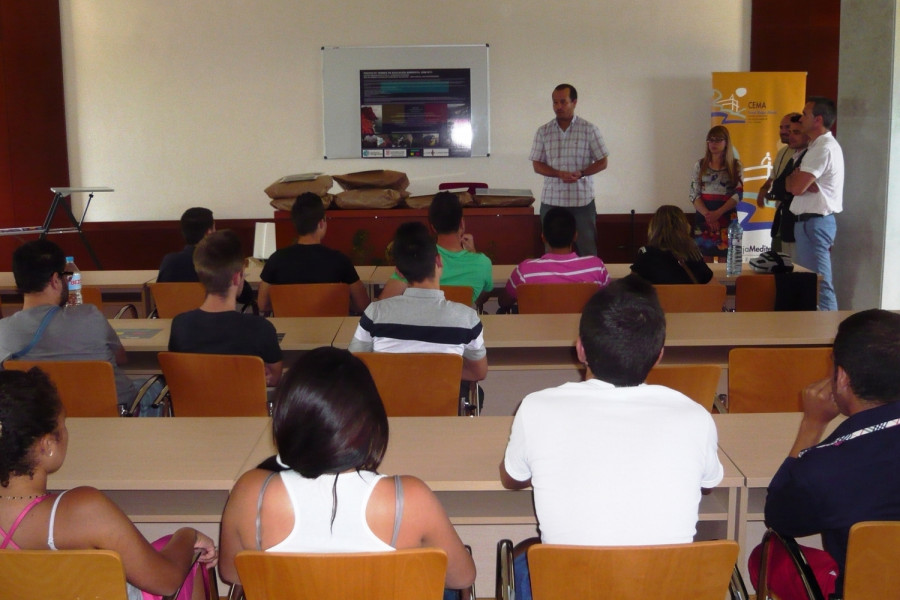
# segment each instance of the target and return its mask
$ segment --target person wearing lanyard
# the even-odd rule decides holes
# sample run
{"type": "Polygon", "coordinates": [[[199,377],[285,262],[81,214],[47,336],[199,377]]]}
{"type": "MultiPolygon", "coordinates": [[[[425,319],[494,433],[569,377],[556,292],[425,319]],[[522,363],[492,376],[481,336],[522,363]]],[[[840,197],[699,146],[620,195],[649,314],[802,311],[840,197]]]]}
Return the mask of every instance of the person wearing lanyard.
{"type": "Polygon", "coordinates": [[[900,385],[900,315],[879,308],[855,313],[840,323],[833,347],[833,371],[831,376],[809,385],[803,392],[803,416],[794,445],[769,485],[765,508],[765,523],[781,534],[796,537],[821,534],[824,549],[834,558],[840,569],[835,591],[840,594],[850,527],[860,521],[900,520],[900,479],[894,476],[900,468],[900,385]],[[830,435],[822,441],[827,425],[840,414],[848,416],[830,435]]]}
{"type": "Polygon", "coordinates": [[[796,242],[795,263],[815,271],[821,276],[819,291],[819,310],[837,310],[838,306],[832,279],[831,253],[836,233],[835,214],[842,211],[842,199],[844,176],[844,164],[842,150],[830,130],[836,118],[836,109],[834,101],[821,97],[809,97],[806,102],[800,121],[803,129],[810,139],[808,149],[799,168],[792,172],[786,181],[786,190],[794,196],[789,210],[798,217],[794,227],[796,242]]]}

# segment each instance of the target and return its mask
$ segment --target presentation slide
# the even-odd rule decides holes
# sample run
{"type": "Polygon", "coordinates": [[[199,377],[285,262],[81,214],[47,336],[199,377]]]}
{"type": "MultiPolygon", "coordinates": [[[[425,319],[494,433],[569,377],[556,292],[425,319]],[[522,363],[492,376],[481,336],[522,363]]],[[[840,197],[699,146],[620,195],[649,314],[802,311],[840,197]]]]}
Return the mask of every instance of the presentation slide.
{"type": "Polygon", "coordinates": [[[366,158],[395,158],[468,157],[472,154],[471,87],[470,69],[404,69],[360,70],[361,157],[366,158]]]}

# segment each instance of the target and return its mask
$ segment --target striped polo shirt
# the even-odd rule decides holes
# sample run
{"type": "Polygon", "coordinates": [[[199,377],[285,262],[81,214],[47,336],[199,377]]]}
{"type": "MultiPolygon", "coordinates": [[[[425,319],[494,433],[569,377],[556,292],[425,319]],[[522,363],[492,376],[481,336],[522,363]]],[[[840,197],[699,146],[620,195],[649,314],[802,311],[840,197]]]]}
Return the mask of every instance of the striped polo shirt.
{"type": "Polygon", "coordinates": [[[580,283],[584,282],[595,283],[600,287],[606,286],[609,282],[609,276],[603,261],[596,256],[579,256],[573,252],[566,254],[559,254],[547,253],[540,258],[525,260],[514,269],[506,285],[506,293],[513,298],[517,298],[517,287],[525,283],[533,284],[580,283]]]}

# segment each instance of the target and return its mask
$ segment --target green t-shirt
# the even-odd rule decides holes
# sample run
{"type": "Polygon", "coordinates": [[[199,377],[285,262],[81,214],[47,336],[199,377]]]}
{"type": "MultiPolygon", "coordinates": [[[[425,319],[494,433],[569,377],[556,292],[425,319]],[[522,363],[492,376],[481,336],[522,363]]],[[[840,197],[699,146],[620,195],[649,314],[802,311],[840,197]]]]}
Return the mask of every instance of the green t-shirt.
{"type": "MultiPolygon", "coordinates": [[[[490,259],[484,254],[465,250],[455,251],[450,251],[438,246],[438,251],[442,258],[443,268],[440,285],[452,285],[469,286],[473,288],[473,304],[483,291],[493,291],[492,265],[490,259]]],[[[392,275],[393,279],[404,280],[396,272],[392,275]]]]}

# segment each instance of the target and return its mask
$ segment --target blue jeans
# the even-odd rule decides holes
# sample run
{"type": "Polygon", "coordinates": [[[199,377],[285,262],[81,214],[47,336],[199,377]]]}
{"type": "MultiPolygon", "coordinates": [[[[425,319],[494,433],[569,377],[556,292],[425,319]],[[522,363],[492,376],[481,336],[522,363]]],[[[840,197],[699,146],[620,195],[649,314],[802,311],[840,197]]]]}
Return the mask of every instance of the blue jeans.
{"type": "Polygon", "coordinates": [[[794,226],[796,242],[794,259],[795,263],[814,271],[821,276],[819,291],[818,304],[820,310],[837,310],[838,306],[832,279],[831,256],[831,249],[834,243],[836,232],[836,222],[833,214],[827,216],[811,218],[805,221],[797,221],[794,226]]]}
{"type": "MultiPolygon", "coordinates": [[[[590,255],[597,256],[596,209],[593,198],[588,205],[580,207],[563,207],[575,217],[576,221],[576,228],[577,236],[575,242],[575,250],[579,256],[586,256],[590,255]]],[[[542,225],[545,215],[553,206],[542,203],[540,206],[540,217],[542,225]]]]}
{"type": "Polygon", "coordinates": [[[532,593],[530,579],[530,575],[527,560],[527,553],[524,552],[514,558],[514,580],[516,600],[532,600],[532,593]]]}

